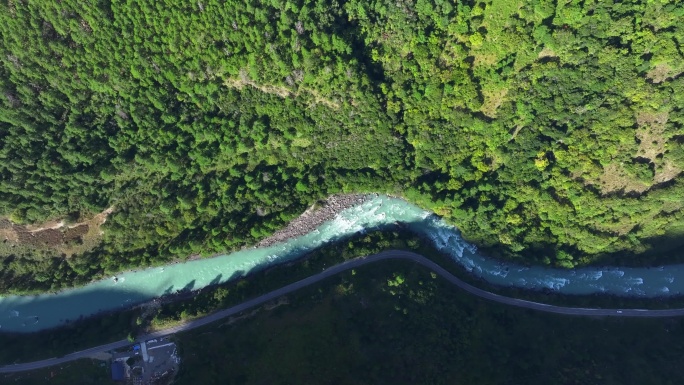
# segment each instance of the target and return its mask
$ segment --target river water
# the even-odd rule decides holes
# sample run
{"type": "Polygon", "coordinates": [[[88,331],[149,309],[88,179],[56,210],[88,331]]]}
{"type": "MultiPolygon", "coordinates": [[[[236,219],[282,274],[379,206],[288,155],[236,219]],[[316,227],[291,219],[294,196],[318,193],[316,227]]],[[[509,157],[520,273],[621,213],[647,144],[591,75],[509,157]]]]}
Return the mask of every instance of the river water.
{"type": "Polygon", "coordinates": [[[624,296],[647,297],[680,295],[684,289],[684,265],[671,265],[654,268],[602,268],[558,269],[538,266],[526,267],[494,260],[478,254],[475,247],[462,240],[457,229],[437,217],[403,200],[380,195],[358,206],[347,209],[309,234],[270,247],[249,249],[217,257],[126,273],[81,287],[50,294],[0,297],[0,331],[31,332],[61,325],[68,321],[100,312],[120,309],[180,290],[195,290],[211,284],[220,283],[281,263],[291,261],[320,246],[372,228],[380,228],[398,222],[407,223],[412,230],[431,239],[436,247],[451,256],[454,261],[473,274],[493,284],[533,289],[548,289],[565,294],[583,294],[604,293],[624,296]]]}

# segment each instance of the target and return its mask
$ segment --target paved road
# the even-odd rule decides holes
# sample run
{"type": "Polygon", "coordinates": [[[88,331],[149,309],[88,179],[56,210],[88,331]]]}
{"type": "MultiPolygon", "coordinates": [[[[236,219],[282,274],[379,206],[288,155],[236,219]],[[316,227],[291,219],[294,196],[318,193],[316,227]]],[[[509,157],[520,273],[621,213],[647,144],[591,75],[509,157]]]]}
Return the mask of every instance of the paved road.
{"type": "MultiPolygon", "coordinates": [[[[476,296],[500,303],[540,311],[568,315],[592,316],[635,317],[663,317],[684,316],[684,309],[665,309],[659,310],[629,309],[578,308],[557,306],[501,296],[475,287],[462,281],[434,262],[418,254],[406,251],[394,250],[389,250],[370,256],[353,259],[331,267],[319,273],[227,309],[222,310],[205,317],[198,319],[173,327],[139,337],[136,341],[143,341],[197,328],[227,317],[272,300],[320,281],[344,271],[382,260],[393,259],[400,259],[413,261],[420,264],[433,271],[458,287],[476,296]]],[[[72,353],[62,357],[0,367],[0,373],[7,373],[24,371],[42,368],[88,357],[94,353],[107,351],[131,345],[127,339],[107,344],[72,353]]]]}

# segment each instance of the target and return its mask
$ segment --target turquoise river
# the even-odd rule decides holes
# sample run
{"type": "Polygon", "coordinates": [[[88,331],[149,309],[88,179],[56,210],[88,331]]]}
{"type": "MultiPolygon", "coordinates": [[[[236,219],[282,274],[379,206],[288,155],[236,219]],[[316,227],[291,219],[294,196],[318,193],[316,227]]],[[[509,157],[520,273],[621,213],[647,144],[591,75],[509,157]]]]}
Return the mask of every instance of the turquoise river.
{"type": "Polygon", "coordinates": [[[601,268],[557,269],[538,266],[526,267],[487,258],[477,253],[475,247],[467,243],[460,237],[457,229],[435,216],[403,200],[379,195],[358,206],[347,209],[306,235],[269,247],[248,249],[227,255],[125,273],[81,287],[50,294],[0,297],[0,331],[17,332],[30,332],[57,326],[80,317],[124,308],[184,289],[196,290],[213,283],[221,283],[281,263],[291,261],[320,246],[372,228],[379,228],[399,222],[408,224],[412,230],[431,239],[438,248],[452,257],[454,261],[473,274],[493,284],[533,289],[548,289],[565,294],[585,294],[604,293],[625,296],[650,297],[679,295],[684,289],[684,265],[671,265],[653,268],[601,268]]]}

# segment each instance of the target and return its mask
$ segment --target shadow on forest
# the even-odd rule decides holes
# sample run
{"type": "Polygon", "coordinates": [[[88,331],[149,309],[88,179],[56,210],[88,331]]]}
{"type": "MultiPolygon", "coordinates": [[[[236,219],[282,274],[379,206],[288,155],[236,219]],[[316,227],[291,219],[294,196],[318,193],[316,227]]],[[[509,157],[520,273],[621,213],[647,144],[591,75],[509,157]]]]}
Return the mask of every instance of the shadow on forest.
{"type": "MultiPolygon", "coordinates": [[[[106,329],[110,340],[135,329],[136,320],[127,319],[135,312],[129,310],[141,303],[149,301],[157,296],[148,292],[125,290],[120,287],[112,286],[106,289],[88,290],[77,289],[58,294],[35,296],[28,300],[8,298],[0,299],[0,331],[0,346],[6,347],[7,354],[0,353],[0,362],[7,362],[24,357],[34,358],[36,346],[46,355],[56,355],[68,349],[77,350],[84,347],[83,339],[91,338],[90,342],[105,343],[101,332],[106,329]],[[51,329],[38,332],[37,328],[44,325],[50,325],[51,329]]],[[[204,287],[214,286],[228,282],[238,282],[239,278],[247,277],[252,280],[255,272],[269,270],[273,267],[291,265],[315,249],[298,249],[282,255],[277,266],[266,262],[247,271],[242,270],[234,271],[226,279],[224,273],[219,273],[204,286],[198,288],[197,279],[182,283],[163,282],[158,286],[167,288],[159,293],[165,303],[192,298],[204,287]]],[[[663,249],[666,245],[680,257],[684,256],[684,252],[675,248],[684,242],[684,228],[681,234],[674,231],[660,239],[650,240],[663,249]]],[[[431,216],[411,223],[393,224],[366,228],[361,234],[377,230],[390,231],[401,229],[408,231],[407,226],[415,225],[424,226],[424,222],[435,218],[431,216]]],[[[322,249],[329,245],[337,245],[354,235],[341,235],[318,247],[322,249]]]]}
{"type": "Polygon", "coordinates": [[[650,249],[642,253],[619,253],[611,254],[600,260],[601,264],[618,265],[625,265],[639,267],[648,267],[684,263],[684,231],[680,232],[672,232],[661,236],[645,239],[644,242],[650,249]]]}
{"type": "MultiPolygon", "coordinates": [[[[267,260],[248,271],[233,271],[227,279],[223,273],[219,273],[205,285],[198,286],[196,278],[180,285],[176,282],[161,282],[159,286],[167,288],[157,294],[148,292],[123,290],[115,286],[105,289],[96,290],[79,288],[57,294],[36,296],[27,301],[19,297],[10,297],[0,300],[0,331],[7,333],[22,333],[38,331],[40,327],[56,327],[98,314],[102,314],[119,312],[159,296],[164,297],[164,301],[193,297],[201,288],[232,281],[275,266],[287,265],[294,262],[315,249],[297,249],[280,256],[277,265],[267,260]]],[[[684,242],[684,225],[681,234],[674,232],[652,242],[662,248],[669,247],[673,252],[673,259],[684,257],[684,251],[676,248],[684,242]]],[[[430,217],[403,224],[392,224],[369,227],[363,232],[379,230],[391,231],[400,227],[404,228],[415,225],[424,226],[426,220],[434,219],[434,215],[430,217]]],[[[318,247],[323,249],[326,245],[337,244],[353,235],[341,235],[318,247]]],[[[623,254],[620,259],[621,265],[627,260],[623,254]]],[[[188,262],[187,269],[192,269],[192,262],[188,262]]],[[[645,259],[642,254],[642,260],[651,261],[656,260],[645,259]]],[[[605,259],[611,261],[610,256],[605,259]]]]}

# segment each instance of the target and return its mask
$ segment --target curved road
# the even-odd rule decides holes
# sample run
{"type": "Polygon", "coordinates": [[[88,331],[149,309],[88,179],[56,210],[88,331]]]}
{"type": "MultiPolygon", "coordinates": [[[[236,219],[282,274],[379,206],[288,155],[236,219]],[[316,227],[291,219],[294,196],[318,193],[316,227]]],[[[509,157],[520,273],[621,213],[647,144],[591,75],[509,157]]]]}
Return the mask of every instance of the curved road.
{"type": "MultiPolygon", "coordinates": [[[[184,324],[141,336],[137,340],[139,342],[197,328],[272,300],[320,281],[344,271],[382,260],[393,259],[409,260],[420,264],[436,273],[451,283],[476,296],[500,303],[540,311],[568,315],[592,316],[635,317],[671,317],[684,315],[684,308],[674,309],[649,310],[645,309],[620,309],[580,308],[556,306],[503,296],[482,290],[462,281],[434,262],[421,255],[409,251],[389,250],[371,256],[361,257],[338,264],[319,273],[252,299],[230,308],[219,311],[205,317],[190,321],[184,324]]],[[[120,340],[115,342],[72,353],[62,357],[0,367],[0,373],[8,373],[24,371],[42,368],[88,357],[95,353],[107,351],[131,345],[128,340],[120,340]]]]}

